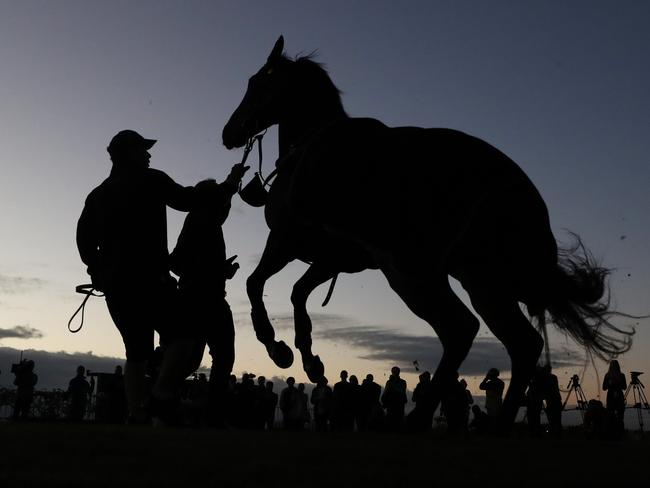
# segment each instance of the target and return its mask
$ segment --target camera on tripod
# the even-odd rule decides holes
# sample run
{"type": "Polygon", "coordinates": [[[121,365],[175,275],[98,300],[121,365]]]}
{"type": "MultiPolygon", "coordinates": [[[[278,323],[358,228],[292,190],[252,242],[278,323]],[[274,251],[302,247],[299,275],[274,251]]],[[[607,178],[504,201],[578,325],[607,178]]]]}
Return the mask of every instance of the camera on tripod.
{"type": "Polygon", "coordinates": [[[579,375],[575,374],[571,377],[571,378],[567,386],[568,389],[572,389],[579,388],[580,386],[580,379],[579,375]]]}
{"type": "Polygon", "coordinates": [[[631,379],[630,383],[633,384],[641,384],[640,379],[639,381],[639,376],[643,374],[643,372],[635,371],[631,371],[633,372],[630,372],[631,379]]]}

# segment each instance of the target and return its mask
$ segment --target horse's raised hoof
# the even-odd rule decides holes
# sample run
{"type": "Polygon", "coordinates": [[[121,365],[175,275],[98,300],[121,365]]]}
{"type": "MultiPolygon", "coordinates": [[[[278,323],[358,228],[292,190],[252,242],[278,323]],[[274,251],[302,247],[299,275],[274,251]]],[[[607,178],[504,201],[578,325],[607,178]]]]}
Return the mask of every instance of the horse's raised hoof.
{"type": "Polygon", "coordinates": [[[278,341],[270,345],[267,349],[270,357],[277,366],[283,369],[287,369],[293,364],[294,358],[293,351],[288,347],[284,341],[278,341]]]}
{"type": "Polygon", "coordinates": [[[309,379],[313,383],[318,383],[324,376],[324,365],[320,359],[318,355],[311,358],[308,362],[303,362],[303,367],[309,379]]]}

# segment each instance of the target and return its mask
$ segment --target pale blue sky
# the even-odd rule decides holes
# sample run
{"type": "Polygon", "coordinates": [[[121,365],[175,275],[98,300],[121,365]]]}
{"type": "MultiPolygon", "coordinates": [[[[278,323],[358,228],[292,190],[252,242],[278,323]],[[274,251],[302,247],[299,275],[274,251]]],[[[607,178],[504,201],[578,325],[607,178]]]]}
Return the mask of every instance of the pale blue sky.
{"type": "MultiPolygon", "coordinates": [[[[86,329],[71,336],[64,325],[80,299],[73,286],[87,280],[74,243],[75,226],[85,195],[107,175],[111,166],[104,148],[115,132],[129,127],[158,140],[151,163],[182,183],[191,184],[206,177],[223,178],[242,153],[227,151],[220,143],[221,129],[243,95],[247,78],[260,67],[278,36],[283,33],[288,55],[317,51],[342,93],[345,106],[351,116],[374,116],[391,125],[414,125],[458,128],[492,143],[521,165],[546,199],[557,238],[566,238],[565,228],[578,233],[606,266],[616,268],[611,283],[619,307],[632,313],[648,312],[650,226],[648,185],[650,181],[649,6],[645,1],[610,2],[356,1],[305,2],[133,1],[0,1],[0,164],[2,169],[0,183],[0,329],[26,324],[43,332],[42,339],[0,339],[4,346],[120,356],[123,348],[100,299],[88,306],[86,329]]],[[[319,309],[326,289],[318,289],[309,305],[314,312],[334,314],[315,321],[315,329],[324,331],[313,348],[326,360],[331,379],[344,367],[360,375],[370,371],[380,376],[392,366],[390,359],[360,359],[378,353],[359,342],[327,331],[364,326],[407,335],[433,335],[428,325],[415,318],[391,292],[380,274],[369,272],[340,280],[329,308],[319,309]]],[[[243,283],[262,250],[267,231],[261,212],[237,200],[225,231],[230,253],[240,255],[241,272],[229,285],[229,299],[238,319],[237,370],[303,376],[298,364],[286,372],[275,370],[251,332],[243,283]]],[[[290,312],[289,289],[304,267],[297,263],[268,283],[268,309],[280,319],[290,312]]],[[[647,320],[640,325],[633,351],[621,360],[625,369],[650,370],[646,352],[650,344],[647,320]]],[[[174,242],[183,216],[170,211],[170,248],[174,242]]],[[[270,165],[276,153],[274,130],[265,140],[266,162],[270,165]]],[[[568,345],[562,336],[552,335],[556,348],[568,345]]],[[[418,359],[432,369],[436,356],[418,359]]],[[[280,334],[292,343],[289,329],[280,334]]]]}

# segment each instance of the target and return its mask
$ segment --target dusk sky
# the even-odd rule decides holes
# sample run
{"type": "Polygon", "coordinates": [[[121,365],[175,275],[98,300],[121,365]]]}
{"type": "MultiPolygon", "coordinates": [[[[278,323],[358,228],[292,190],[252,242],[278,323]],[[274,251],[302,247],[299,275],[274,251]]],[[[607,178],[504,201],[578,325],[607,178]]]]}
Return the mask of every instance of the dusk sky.
{"type": "MultiPolygon", "coordinates": [[[[124,347],[101,298],[89,301],[84,330],[70,335],[65,324],[82,299],[73,287],[89,281],[75,245],[75,227],[86,195],[108,175],[111,165],[105,149],[113,134],[128,127],[159,141],[152,149],[152,164],[186,186],[210,176],[222,181],[242,151],[228,151],[221,144],[221,129],[243,96],[248,78],[263,64],[279,34],[284,35],[287,55],[316,53],[343,94],[343,103],[350,116],[372,116],[391,126],[408,125],[455,128],[488,141],[516,161],[537,185],[549,208],[553,230],[559,242],[568,242],[568,230],[579,234],[589,249],[613,271],[610,280],[615,307],[631,314],[650,313],[650,193],[650,30],[650,3],[645,1],[490,1],[271,1],[0,1],[0,167],[0,347],[123,357],[124,347]]],[[[320,308],[328,286],[319,287],[308,304],[314,316],[314,352],[322,356],[331,383],[343,367],[360,377],[371,371],[381,384],[393,363],[402,366],[411,389],[416,381],[412,360],[433,371],[441,353],[432,328],[409,312],[377,271],[341,276],[328,308],[320,308]]],[[[236,375],[245,371],[306,379],[298,359],[289,371],[276,368],[253,335],[244,283],[260,256],[268,231],[261,210],[246,206],[236,195],[230,217],[224,228],[229,255],[237,254],[242,268],[228,286],[228,298],[236,319],[236,375]]],[[[295,262],[266,285],[266,303],[283,340],[293,343],[289,290],[306,265],[295,262]]],[[[495,365],[508,377],[508,361],[502,348],[484,326],[460,374],[473,380],[495,365]]],[[[564,335],[551,331],[551,342],[561,386],[565,386],[571,373],[582,371],[581,351],[564,335]]],[[[620,359],[624,371],[650,371],[650,320],[639,320],[632,350],[620,359]]],[[[264,143],[266,172],[277,156],[277,129],[270,129],[264,143]]],[[[184,215],[169,210],[169,246],[173,249],[184,215]]],[[[596,396],[596,375],[587,369],[584,386],[589,396],[596,396]]],[[[2,355],[0,385],[10,385],[9,360],[2,355]]],[[[408,161],[395,160],[395,171],[409,171],[408,161]]]]}

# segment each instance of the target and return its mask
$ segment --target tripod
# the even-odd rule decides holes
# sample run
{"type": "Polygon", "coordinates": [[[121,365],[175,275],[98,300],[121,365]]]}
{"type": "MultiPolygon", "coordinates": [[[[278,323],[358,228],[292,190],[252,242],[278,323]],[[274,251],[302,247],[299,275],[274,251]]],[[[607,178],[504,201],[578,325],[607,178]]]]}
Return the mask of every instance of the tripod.
{"type": "Polygon", "coordinates": [[[642,410],[650,411],[650,406],[644,391],[644,384],[639,380],[639,376],[644,373],[640,372],[631,372],[631,379],[624,396],[625,400],[626,408],[633,408],[637,410],[637,415],[640,431],[643,432],[644,428],[643,415],[642,410]],[[628,406],[628,397],[632,392],[633,403],[628,406]]]}
{"type": "Polygon", "coordinates": [[[588,404],[586,397],[582,388],[580,384],[580,377],[576,374],[572,376],[572,377],[567,387],[569,390],[562,407],[562,410],[565,411],[569,399],[572,393],[575,393],[576,399],[576,407],[575,409],[580,411],[583,422],[584,420],[584,412],[587,410],[588,404]]]}

